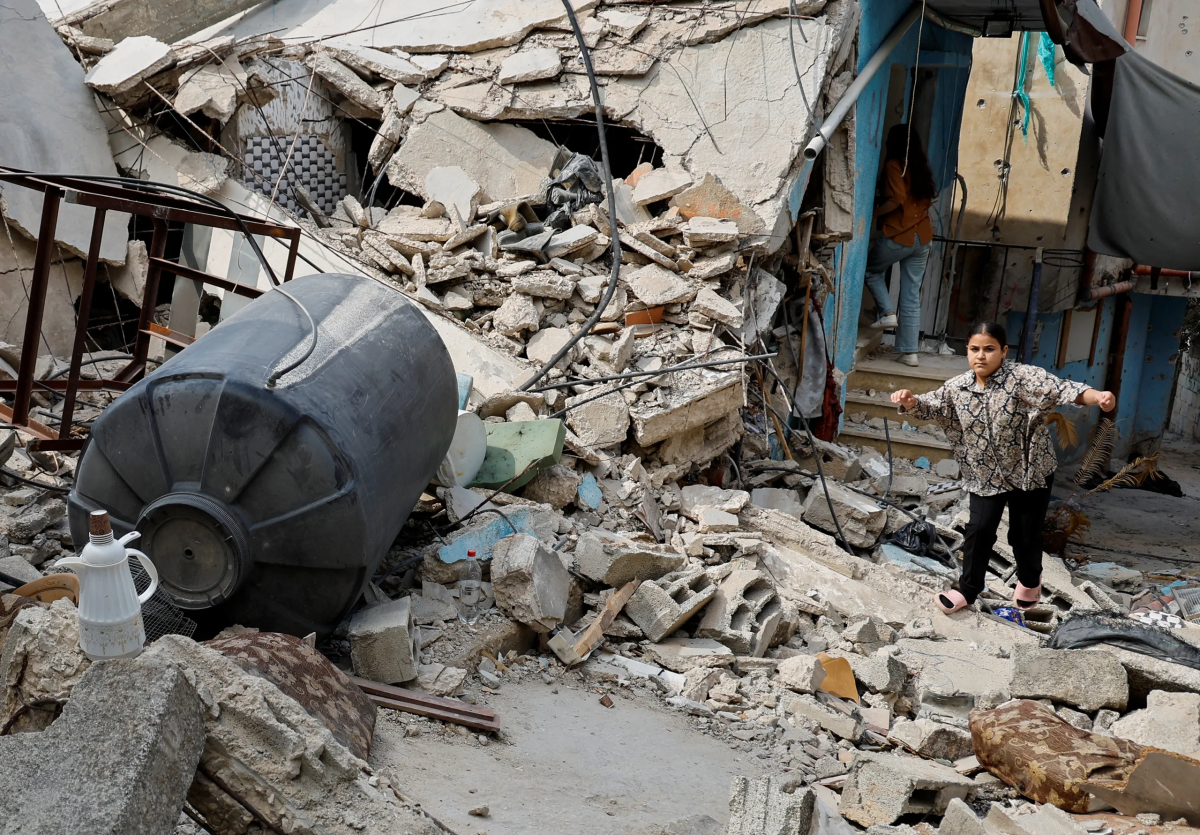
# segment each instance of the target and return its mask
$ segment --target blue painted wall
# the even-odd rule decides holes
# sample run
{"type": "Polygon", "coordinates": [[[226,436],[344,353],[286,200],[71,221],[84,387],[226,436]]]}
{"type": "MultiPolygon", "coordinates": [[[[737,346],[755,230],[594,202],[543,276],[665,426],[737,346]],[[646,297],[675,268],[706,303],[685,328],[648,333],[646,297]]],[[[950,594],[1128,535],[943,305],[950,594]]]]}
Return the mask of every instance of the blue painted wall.
{"type": "MultiPolygon", "coordinates": [[[[1187,299],[1134,294],[1129,297],[1132,307],[1121,376],[1117,424],[1119,439],[1114,451],[1114,460],[1123,460],[1137,443],[1159,437],[1166,427],[1179,343],[1179,335],[1187,305],[1187,299]]],[[[1086,361],[1069,363],[1060,369],[1055,366],[1063,313],[1042,314],[1038,317],[1043,329],[1038,349],[1031,362],[1064,378],[1087,383],[1096,388],[1104,388],[1117,303],[1110,298],[1103,301],[1095,362],[1089,367],[1086,361]]],[[[1097,408],[1080,409],[1074,417],[1081,443],[1076,449],[1063,450],[1059,459],[1065,464],[1078,460],[1085,451],[1086,443],[1100,414],[1097,408]]],[[[1005,325],[1013,340],[1019,339],[1024,320],[1024,313],[1009,312],[1005,325]]]]}
{"type": "MultiPolygon", "coordinates": [[[[968,70],[973,38],[946,31],[927,21],[915,23],[859,97],[855,107],[855,212],[854,239],[839,246],[835,261],[835,289],[824,309],[826,334],[836,366],[846,374],[852,369],[858,330],[858,318],[863,298],[865,269],[873,221],[874,200],[892,64],[911,68],[917,61],[918,36],[921,50],[921,66],[940,67],[927,151],[940,189],[952,181],[956,165],[962,106],[969,74],[968,70]]],[[[860,0],[861,17],[858,46],[858,70],[862,69],[911,5],[897,0],[860,0]]]]}

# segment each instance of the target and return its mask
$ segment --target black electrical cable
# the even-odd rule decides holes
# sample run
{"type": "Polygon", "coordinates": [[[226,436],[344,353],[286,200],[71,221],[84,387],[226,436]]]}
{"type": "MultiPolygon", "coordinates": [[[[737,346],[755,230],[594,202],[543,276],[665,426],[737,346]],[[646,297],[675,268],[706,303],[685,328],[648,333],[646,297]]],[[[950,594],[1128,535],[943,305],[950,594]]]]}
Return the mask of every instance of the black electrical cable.
{"type": "Polygon", "coordinates": [[[51,485],[25,478],[6,467],[0,467],[0,475],[42,489],[64,493],[69,493],[71,489],[53,485],[51,485]]]}
{"type": "Polygon", "coordinates": [[[783,383],[775,371],[769,360],[759,362],[768,370],[779,386],[788,396],[794,416],[798,416],[807,435],[812,452],[812,457],[818,468],[818,475],[831,517],[842,543],[843,548],[851,555],[855,555],[842,529],[831,498],[821,462],[821,454],[808,422],[791,393],[783,383]]]}
{"type": "Polygon", "coordinates": [[[575,380],[548,385],[529,390],[532,394],[551,390],[612,381],[632,379],[640,377],[648,379],[668,373],[678,371],[701,369],[745,362],[753,360],[772,358],[778,355],[774,353],[770,353],[748,357],[745,356],[727,359],[696,363],[688,363],[654,371],[645,371],[631,372],[594,378],[580,378],[575,380]]]}
{"type": "MultiPolygon", "coordinates": [[[[125,354],[115,354],[109,356],[89,359],[81,361],[81,365],[92,365],[107,361],[128,360],[134,359],[131,355],[125,354]]],[[[69,366],[50,375],[45,381],[53,380],[69,372],[71,367],[69,366]]]]}
{"type": "Polygon", "coordinates": [[[570,0],[561,0],[580,49],[594,104],[597,131],[608,202],[608,220],[612,253],[612,265],[610,278],[605,292],[593,313],[576,334],[545,363],[531,378],[521,385],[520,390],[527,391],[547,374],[600,320],[617,288],[621,263],[621,247],[619,238],[616,200],[606,135],[602,101],[589,49],[583,35],[570,0]]]}
{"type": "Polygon", "coordinates": [[[308,346],[301,356],[286,366],[278,369],[271,373],[263,386],[268,390],[273,390],[281,377],[306,362],[315,350],[317,344],[318,334],[317,326],[311,314],[301,302],[278,285],[275,290],[291,300],[307,318],[310,335],[308,346]]]}

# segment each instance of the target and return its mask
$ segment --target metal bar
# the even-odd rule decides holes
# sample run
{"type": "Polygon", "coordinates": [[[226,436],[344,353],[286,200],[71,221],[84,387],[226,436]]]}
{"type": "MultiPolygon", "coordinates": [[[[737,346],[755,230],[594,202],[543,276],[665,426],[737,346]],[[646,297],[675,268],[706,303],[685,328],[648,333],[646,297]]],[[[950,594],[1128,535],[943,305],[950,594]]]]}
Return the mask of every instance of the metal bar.
{"type": "Polygon", "coordinates": [[[1088,300],[1095,300],[1124,293],[1128,293],[1134,290],[1137,282],[1130,280],[1090,288],[1088,292],[1088,300]]]}
{"type": "Polygon", "coordinates": [[[233,293],[250,298],[257,298],[265,292],[257,288],[231,281],[228,279],[212,275],[206,272],[160,258],[152,258],[151,262],[157,266],[163,271],[178,276],[221,288],[233,293]]]}
{"type": "Polygon", "coordinates": [[[75,404],[85,342],[96,277],[96,273],[107,210],[103,208],[97,208],[94,215],[92,232],[77,315],[76,330],[60,425],[59,438],[64,440],[69,437],[75,404]]]}
{"type": "Polygon", "coordinates": [[[489,732],[499,732],[500,724],[495,712],[486,708],[469,706],[457,700],[438,697],[375,682],[351,675],[351,680],[379,706],[455,723],[466,727],[489,732]]]}
{"type": "MultiPolygon", "coordinates": [[[[131,387],[131,383],[125,383],[114,380],[96,380],[80,379],[76,385],[77,391],[103,391],[122,392],[131,387]]],[[[69,384],[69,380],[59,379],[52,380],[35,380],[33,384],[39,388],[46,388],[59,392],[65,392],[69,384]]],[[[18,381],[10,380],[0,380],[0,393],[12,393],[16,391],[18,381]]]]}
{"type": "Polygon", "coordinates": [[[1152,276],[1156,273],[1163,277],[1170,277],[1185,278],[1190,281],[1194,279],[1200,280],[1200,272],[1193,271],[1151,267],[1147,265],[1138,264],[1133,267],[1133,274],[1139,276],[1152,276]]]}
{"type": "Polygon", "coordinates": [[[161,271],[160,263],[166,247],[167,229],[166,221],[156,217],[153,221],[154,230],[150,248],[150,262],[146,279],[138,328],[138,333],[133,354],[134,358],[133,362],[139,364],[143,369],[148,358],[150,339],[148,334],[150,326],[153,322],[154,309],[156,304],[161,271]]]}
{"type": "MultiPolygon", "coordinates": [[[[108,209],[157,219],[196,224],[235,231],[243,231],[242,225],[228,216],[208,213],[201,208],[174,208],[151,204],[140,198],[118,197],[73,190],[69,203],[108,209]]],[[[251,220],[242,220],[246,228],[253,234],[259,234],[274,238],[289,238],[293,228],[251,220]]]]}
{"type": "Polygon", "coordinates": [[[1024,332],[1021,347],[1021,363],[1029,364],[1032,358],[1034,337],[1037,322],[1042,273],[1042,250],[1039,246],[1035,253],[1032,278],[1027,305],[1024,332]]]}
{"type": "Polygon", "coordinates": [[[21,431],[43,440],[55,440],[57,434],[55,430],[40,423],[26,418],[23,423],[18,424],[12,409],[0,402],[0,420],[19,426],[21,431]]]}
{"type": "Polygon", "coordinates": [[[48,188],[45,192],[33,273],[29,294],[26,324],[24,333],[18,381],[11,420],[13,424],[23,426],[28,422],[35,370],[38,354],[37,348],[40,335],[49,281],[49,276],[62,190],[48,188]]]}
{"type": "Polygon", "coordinates": [[[289,282],[293,277],[294,271],[298,253],[301,236],[301,230],[296,228],[290,242],[288,257],[282,282],[289,282]]]}
{"type": "Polygon", "coordinates": [[[195,342],[195,339],[182,334],[177,333],[168,328],[152,324],[150,328],[145,333],[152,337],[158,337],[166,342],[182,349],[188,347],[195,342]]]}

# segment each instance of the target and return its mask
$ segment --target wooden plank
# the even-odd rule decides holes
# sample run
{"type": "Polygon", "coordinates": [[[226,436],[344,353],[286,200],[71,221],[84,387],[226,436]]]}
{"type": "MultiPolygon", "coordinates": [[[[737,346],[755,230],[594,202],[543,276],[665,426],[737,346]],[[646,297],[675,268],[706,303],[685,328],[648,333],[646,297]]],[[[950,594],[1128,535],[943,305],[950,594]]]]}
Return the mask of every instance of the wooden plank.
{"type": "Polygon", "coordinates": [[[487,708],[469,705],[458,700],[434,696],[351,676],[351,680],[379,706],[458,724],[474,729],[493,733],[500,731],[500,723],[494,711],[487,708]]]}
{"type": "Polygon", "coordinates": [[[581,657],[585,656],[600,643],[603,638],[603,631],[609,627],[641,583],[637,580],[632,580],[610,597],[604,608],[597,617],[579,636],[574,647],[576,654],[581,657]]]}
{"type": "Polygon", "coordinates": [[[148,329],[142,332],[162,339],[166,342],[180,348],[184,348],[188,347],[195,342],[194,338],[181,334],[159,325],[151,323],[148,329]]]}

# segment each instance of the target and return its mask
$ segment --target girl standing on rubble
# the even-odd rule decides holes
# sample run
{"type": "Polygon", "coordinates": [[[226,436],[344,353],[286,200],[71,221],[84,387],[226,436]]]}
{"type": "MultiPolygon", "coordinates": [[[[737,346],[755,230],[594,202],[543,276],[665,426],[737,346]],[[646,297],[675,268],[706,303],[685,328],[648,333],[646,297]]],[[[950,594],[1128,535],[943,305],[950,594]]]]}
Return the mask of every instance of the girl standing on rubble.
{"type": "Polygon", "coordinates": [[[1009,540],[1018,566],[1014,605],[1025,610],[1035,605],[1040,598],[1042,563],[1042,526],[1047,511],[1057,462],[1046,418],[1057,407],[1070,404],[1092,406],[1111,412],[1116,402],[1112,392],[1095,390],[1085,384],[1061,379],[1040,368],[1008,361],[1007,333],[1001,325],[985,321],[971,328],[967,349],[970,370],[951,379],[935,391],[917,396],[908,390],[898,390],[890,397],[901,413],[936,422],[945,429],[961,471],[964,489],[969,493],[970,518],[964,535],[962,575],[956,588],[935,595],[936,606],[948,614],[969,606],[985,588],[986,571],[1005,505],[1009,510],[1009,540]]]}
{"type": "Polygon", "coordinates": [[[891,128],[886,139],[886,159],[882,174],[881,201],[873,214],[881,220],[881,235],[872,244],[868,257],[865,281],[875,300],[879,316],[873,327],[877,329],[896,329],[897,361],[909,366],[918,366],[918,339],[920,324],[920,292],[933,232],[928,212],[936,192],[932,172],[920,140],[909,124],[898,124],[891,128]],[[897,262],[900,266],[899,313],[893,308],[884,273],[897,262]]]}

